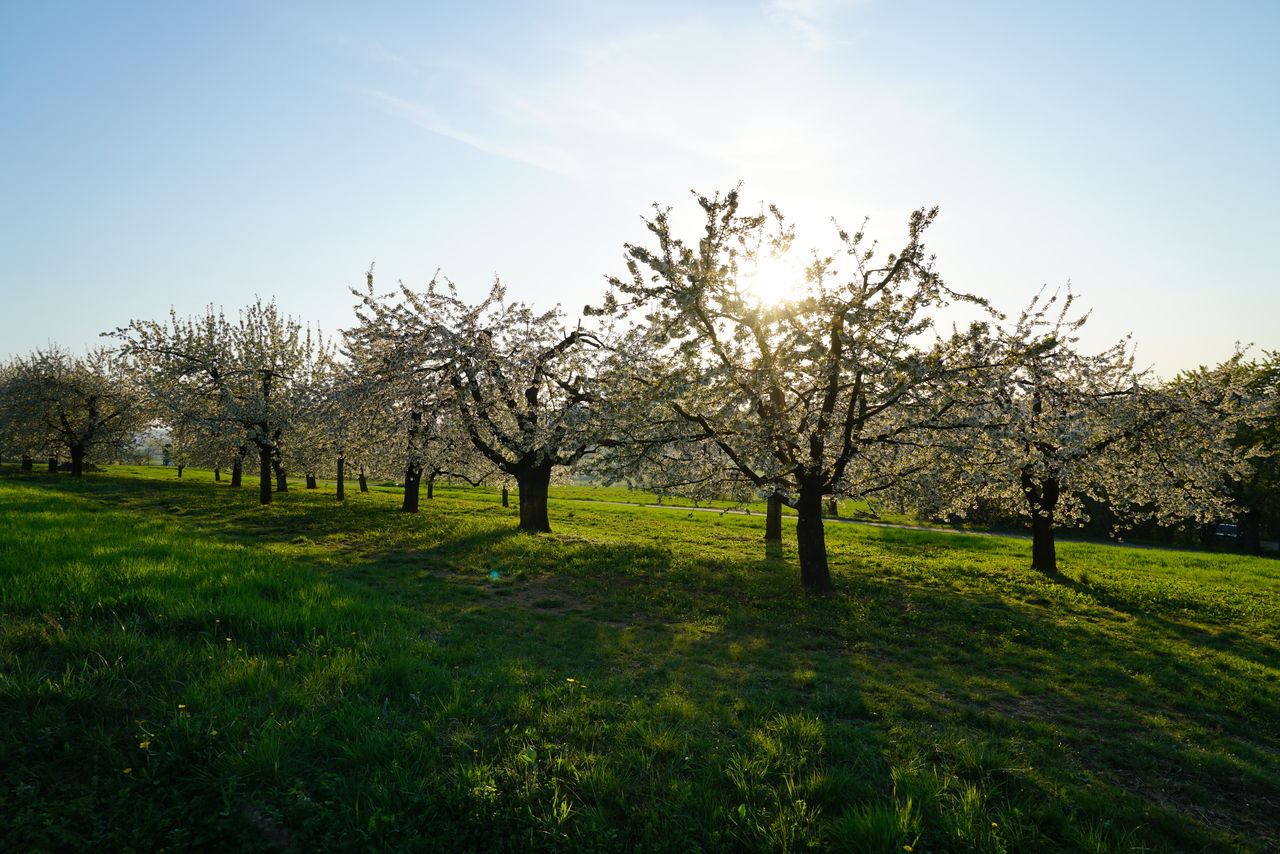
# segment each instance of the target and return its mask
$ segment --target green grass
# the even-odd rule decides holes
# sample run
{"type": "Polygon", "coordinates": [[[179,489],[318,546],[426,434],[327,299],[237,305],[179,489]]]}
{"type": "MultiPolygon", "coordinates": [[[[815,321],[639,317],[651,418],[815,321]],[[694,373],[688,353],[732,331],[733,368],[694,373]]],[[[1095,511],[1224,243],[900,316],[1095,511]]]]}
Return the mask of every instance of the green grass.
{"type": "Polygon", "coordinates": [[[291,850],[904,851],[1270,851],[1280,846],[1280,563],[1254,558],[1063,543],[1059,558],[1073,585],[1053,585],[1029,571],[1026,541],[828,524],[837,595],[815,599],[797,591],[794,548],[764,549],[762,519],[552,500],[553,535],[526,536],[490,490],[443,489],[416,517],[397,513],[397,495],[294,490],[261,509],[252,488],[234,491],[193,469],[179,483],[171,469],[118,469],[77,482],[63,476],[0,477],[0,850],[291,850]]]}
{"type": "MultiPolygon", "coordinates": [[[[749,502],[745,504],[722,500],[696,500],[677,495],[658,496],[654,493],[629,489],[625,487],[582,484],[559,484],[551,486],[550,497],[567,500],[651,504],[660,504],[670,507],[706,508],[762,515],[766,512],[766,503],[762,501],[749,502]]],[[[873,510],[867,502],[842,499],[837,502],[837,510],[841,518],[875,519],[894,523],[915,523],[915,519],[908,514],[879,508],[873,510]]],[[[795,516],[795,510],[784,505],[781,509],[784,516],[795,516]]]]}
{"type": "MultiPolygon", "coordinates": [[[[766,504],[762,501],[744,503],[725,500],[702,500],[671,494],[663,496],[653,492],[625,487],[570,482],[551,484],[549,497],[565,500],[631,504],[658,504],[662,506],[726,510],[759,514],[765,514],[766,504]]],[[[909,523],[917,521],[910,515],[881,508],[872,509],[867,501],[841,499],[836,503],[841,518],[881,519],[896,523],[909,523]]],[[[484,484],[474,487],[458,479],[443,477],[434,486],[435,493],[442,497],[464,497],[470,499],[488,495],[499,498],[502,485],[484,484]]],[[[176,469],[156,466],[116,467],[116,471],[126,471],[148,477],[176,480],[176,469]]],[[[370,481],[370,490],[403,494],[403,483],[391,481],[370,481]]],[[[184,473],[185,477],[213,481],[213,470],[187,468],[184,473]]],[[[509,484],[511,500],[515,501],[518,494],[514,484],[509,484]]],[[[782,515],[796,515],[792,508],[783,506],[782,515]]],[[[356,482],[349,478],[347,482],[349,491],[356,482]]],[[[299,478],[289,482],[301,484],[303,480],[299,478]]],[[[324,485],[332,489],[332,479],[324,485]]],[[[424,483],[421,494],[427,491],[424,483]]]]}

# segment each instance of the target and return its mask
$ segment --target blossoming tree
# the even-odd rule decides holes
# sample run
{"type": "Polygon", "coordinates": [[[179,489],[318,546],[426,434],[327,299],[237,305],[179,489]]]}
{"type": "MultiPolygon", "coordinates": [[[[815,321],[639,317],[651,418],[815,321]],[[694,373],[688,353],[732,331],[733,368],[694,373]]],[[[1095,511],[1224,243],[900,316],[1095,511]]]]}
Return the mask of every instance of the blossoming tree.
{"type": "Polygon", "coordinates": [[[4,427],[0,427],[26,455],[39,446],[55,457],[58,447],[68,451],[72,477],[82,477],[87,456],[131,444],[152,416],[144,393],[135,381],[127,358],[107,348],[97,348],[79,358],[55,346],[13,359],[3,373],[3,385],[0,389],[4,427]]]}
{"type": "MultiPolygon", "coordinates": [[[[359,309],[359,339],[367,360],[379,362],[391,382],[415,386],[424,397],[415,423],[420,430],[428,427],[442,444],[451,434],[450,420],[437,410],[450,405],[462,434],[485,460],[517,482],[520,499],[519,528],[533,532],[550,531],[546,500],[553,471],[571,465],[612,440],[600,406],[608,355],[598,336],[580,326],[569,327],[559,308],[540,314],[524,303],[507,303],[505,290],[497,281],[483,301],[472,306],[459,298],[453,284],[438,277],[421,293],[402,285],[397,294],[375,295],[370,275],[359,309]]],[[[424,433],[415,437],[425,443],[418,453],[423,456],[430,446],[424,433]]]]}
{"type": "Polygon", "coordinates": [[[1031,522],[1032,568],[1053,576],[1058,574],[1054,531],[1061,526],[1087,521],[1086,500],[1102,501],[1121,519],[1153,518],[1159,521],[1220,518],[1230,510],[1228,483],[1246,470],[1251,449],[1232,446],[1230,440],[1238,425],[1254,417],[1240,373],[1228,367],[1185,375],[1180,382],[1159,386],[1135,368],[1132,350],[1127,339],[1095,354],[1081,352],[1079,334],[1089,315],[1073,313],[1075,296],[1038,295],[1012,325],[995,331],[991,344],[994,355],[981,381],[985,392],[975,411],[975,429],[953,446],[949,461],[929,473],[947,496],[950,511],[962,513],[980,499],[1019,512],[1031,522]]]}
{"type": "Polygon", "coordinates": [[[911,461],[933,432],[952,424],[966,385],[957,381],[970,367],[967,333],[945,338],[934,333],[933,309],[951,300],[981,301],[947,289],[921,241],[937,210],[913,212],[902,249],[881,258],[862,233],[838,230],[839,247],[830,255],[815,254],[806,268],[791,272],[790,295],[771,303],[752,290],[751,279],[789,253],[795,233],[775,207],[756,215],[741,214],[738,190],[697,199],[706,225],[692,241],[677,235],[668,209],[658,208],[647,224],[653,245],[626,245],[627,276],[613,277],[604,309],[637,319],[627,361],[633,383],[693,431],[695,440],[714,444],[729,465],[766,495],[778,495],[796,510],[801,585],[812,591],[832,590],[822,519],[823,501],[831,495],[862,496],[887,488],[918,463],[911,461]]]}
{"type": "Polygon", "coordinates": [[[201,317],[181,319],[172,310],[167,322],[135,320],[111,334],[123,341],[123,350],[136,359],[149,394],[169,419],[180,421],[188,428],[224,437],[229,429],[237,431],[259,452],[259,501],[265,505],[272,501],[272,474],[281,487],[286,479],[281,460],[283,440],[304,409],[307,397],[302,393],[310,379],[323,373],[323,365],[332,358],[332,348],[315,332],[279,312],[274,303],[259,300],[242,310],[234,323],[211,308],[201,317]]]}

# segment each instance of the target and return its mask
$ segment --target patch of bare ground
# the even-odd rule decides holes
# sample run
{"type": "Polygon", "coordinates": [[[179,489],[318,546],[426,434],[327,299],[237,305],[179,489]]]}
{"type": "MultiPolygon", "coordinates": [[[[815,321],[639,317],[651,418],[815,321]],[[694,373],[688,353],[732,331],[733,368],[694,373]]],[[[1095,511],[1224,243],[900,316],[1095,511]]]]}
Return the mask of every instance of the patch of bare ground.
{"type": "MultiPolygon", "coordinates": [[[[616,610],[602,610],[591,598],[570,590],[563,580],[551,575],[517,581],[504,591],[503,599],[510,605],[550,613],[572,616],[593,621],[601,625],[619,629],[638,625],[643,622],[639,614],[621,615],[616,610]]],[[[608,585],[612,590],[636,586],[640,581],[626,576],[609,580],[608,585]]]]}
{"type": "Polygon", "coordinates": [[[590,609],[591,605],[586,599],[568,592],[562,586],[548,578],[515,582],[502,590],[503,601],[509,605],[535,609],[546,612],[555,613],[584,612],[590,609]]]}
{"type": "Polygon", "coordinates": [[[1280,851],[1280,804],[1272,794],[1264,795],[1254,787],[1243,785],[1231,785],[1219,775],[1209,776],[1196,774],[1181,766],[1165,763],[1158,775],[1139,775],[1122,772],[1102,773],[1101,777],[1146,801],[1182,815],[1193,816],[1206,827],[1230,834],[1245,846],[1243,850],[1266,852],[1280,851]]]}
{"type": "MultiPolygon", "coordinates": [[[[1220,774],[1201,774],[1191,767],[1162,759],[1140,773],[1131,768],[1107,768],[1108,762],[1091,762],[1087,747],[1080,756],[1081,761],[1092,766],[1099,779],[1123,789],[1145,802],[1182,815],[1193,816],[1207,828],[1228,833],[1244,844],[1243,851],[1280,851],[1280,804],[1275,793],[1250,784],[1243,778],[1229,779],[1220,774]]],[[[1084,728],[1094,729],[1100,740],[1121,739],[1123,734],[1105,732],[1110,718],[1100,710],[1091,722],[1080,716],[1081,709],[1065,710],[1041,697],[1007,696],[990,700],[991,710],[1025,722],[1046,724],[1079,733],[1084,728]]]]}

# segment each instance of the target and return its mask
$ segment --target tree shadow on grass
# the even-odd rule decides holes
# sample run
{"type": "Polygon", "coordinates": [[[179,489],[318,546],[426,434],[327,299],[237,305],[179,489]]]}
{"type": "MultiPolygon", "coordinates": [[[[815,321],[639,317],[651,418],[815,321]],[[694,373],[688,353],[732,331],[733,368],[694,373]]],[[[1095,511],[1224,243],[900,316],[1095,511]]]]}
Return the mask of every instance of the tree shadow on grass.
{"type": "MultiPolygon", "coordinates": [[[[377,731],[384,706],[406,716],[421,715],[448,758],[440,774],[479,774],[450,807],[461,814],[517,816],[546,812],[553,790],[573,791],[582,826],[622,828],[625,841],[657,848],[673,824],[702,846],[783,847],[786,828],[816,832],[827,825],[803,815],[802,800],[832,820],[853,808],[895,809],[894,783],[921,768],[985,789],[988,807],[1005,824],[1043,821],[1049,839],[1068,849],[1069,829],[1054,829],[1053,818],[1101,822],[1114,815],[1064,779],[1096,779],[1120,803],[1119,821],[1144,824],[1144,809],[1162,816],[1149,841],[1175,847],[1224,848],[1220,836],[1201,841],[1169,811],[1212,810],[1222,827],[1248,838],[1267,839],[1259,805],[1277,804],[1272,690],[1245,691],[1248,674],[1223,675],[1240,651],[1225,643],[1206,657],[1185,649],[1196,640],[1140,614],[1136,626],[1106,618],[1107,603],[1079,589],[1085,603],[1046,599],[1039,605],[972,590],[961,592],[895,575],[891,560],[931,550],[898,541],[886,554],[884,571],[865,571],[836,560],[837,596],[799,597],[787,552],[746,555],[708,548],[675,553],[670,546],[519,534],[509,516],[453,514],[477,527],[423,535],[426,513],[350,541],[325,540],[325,549],[290,551],[288,560],[317,566],[386,593],[425,625],[423,645],[345,677],[322,669],[314,679],[314,703],[342,703],[345,690],[389,705],[350,710],[342,727],[377,731]],[[647,829],[626,810],[636,801],[663,806],[665,825],[647,829]],[[488,785],[514,799],[509,809],[485,795],[488,785]],[[536,608],[525,590],[563,605],[536,608]],[[974,760],[970,742],[988,752],[974,760]],[[544,758],[570,756],[562,766],[544,758]]],[[[189,490],[168,486],[151,496],[111,483],[60,490],[162,515],[181,504],[180,525],[242,544],[239,510],[193,500],[189,490]]],[[[360,513],[326,510],[307,500],[305,518],[253,515],[268,524],[251,541],[272,543],[331,537],[360,513]]],[[[383,767],[405,747],[390,740],[350,767],[383,767]]],[[[955,790],[929,805],[941,834],[955,790]]],[[[402,519],[388,502],[367,517],[402,519]]]]}
{"type": "MultiPolygon", "coordinates": [[[[1251,637],[1231,623],[1240,610],[1230,603],[1214,605],[1203,596],[1167,588],[1152,590],[1149,582],[1140,581],[1132,586],[1110,586],[1102,578],[1083,576],[1078,580],[1061,571],[1043,572],[1023,569],[1030,560],[1026,541],[984,537],[951,537],[891,529],[876,536],[879,540],[893,543],[897,554],[945,554],[960,550],[993,556],[1007,554],[1022,563],[1016,572],[1062,590],[1069,591],[1100,607],[1123,613],[1142,621],[1148,627],[1179,634],[1188,642],[1208,649],[1240,655],[1265,668],[1280,669],[1280,646],[1269,642],[1264,628],[1261,637],[1251,637]]],[[[1104,546],[1108,544],[1087,542],[1092,546],[1104,546]]]]}
{"type": "MultiPolygon", "coordinates": [[[[1047,581],[1064,589],[1073,591],[1103,607],[1127,614],[1139,620],[1144,627],[1178,635],[1188,643],[1207,649],[1241,656],[1264,668],[1280,671],[1280,646],[1246,636],[1224,621],[1220,614],[1206,613],[1201,618],[1205,623],[1200,625],[1170,617],[1139,602],[1135,591],[1116,590],[1096,581],[1075,579],[1059,571],[1040,573],[1047,581]],[[1217,623],[1217,631],[1206,626],[1212,623],[1217,623]]],[[[1185,611],[1190,615],[1197,615],[1198,604],[1194,599],[1174,600],[1166,595],[1165,604],[1185,611]]]]}
{"type": "MultiPolygon", "coordinates": [[[[1074,614],[971,593],[963,595],[922,587],[905,590],[888,582],[879,593],[864,588],[862,596],[890,606],[876,633],[886,651],[870,654],[884,696],[903,707],[917,706],[940,723],[983,737],[1023,744],[1032,762],[1058,765],[1058,771],[1111,783],[1123,790],[1136,824],[1145,810],[1161,810],[1163,823],[1174,824],[1175,815],[1207,815],[1204,826],[1232,832],[1245,839],[1275,838],[1275,828],[1262,819],[1271,805],[1280,806],[1280,767],[1265,746],[1279,736],[1276,691],[1253,691],[1248,666],[1238,662],[1239,651],[1223,646],[1217,655],[1190,652],[1181,632],[1152,631],[1153,622],[1098,619],[1092,613],[1074,614]]],[[[1018,784],[1062,796],[1063,787],[1036,768],[1018,784]]],[[[1081,810],[1097,809],[1078,790],[1070,790],[1081,810]]],[[[1174,846],[1201,844],[1192,834],[1174,846]]]]}
{"type": "MultiPolygon", "coordinates": [[[[1248,700],[1223,681],[1223,664],[1177,649],[1196,638],[1150,632],[1153,617],[1117,634],[1113,621],[1068,612],[1072,605],[1045,599],[1042,604],[931,587],[894,578],[837,571],[840,594],[830,597],[799,597],[784,551],[767,550],[764,559],[706,557],[703,566],[672,566],[671,550],[576,544],[567,568],[546,566],[537,578],[578,594],[570,601],[591,601],[592,608],[571,608],[559,617],[595,622],[609,654],[663,680],[661,693],[714,719],[712,709],[769,707],[776,715],[812,714],[830,739],[854,738],[844,728],[907,731],[920,742],[892,751],[894,768],[915,750],[964,780],[976,775],[1010,796],[1006,806],[1027,798],[1050,819],[1109,821],[1107,801],[1074,790],[1067,805],[1053,774],[1068,773],[1114,786],[1126,819],[1136,829],[1153,808],[1173,827],[1208,803],[1216,817],[1204,826],[1257,839],[1265,830],[1256,805],[1276,802],[1276,770],[1265,747],[1275,726],[1265,724],[1273,697],[1248,700]],[[1005,774],[1012,759],[1004,748],[989,747],[1006,765],[977,766],[961,743],[954,758],[929,754],[930,721],[945,725],[961,741],[1025,743],[1048,768],[1005,774]],[[1207,726],[1229,739],[1242,772],[1225,784],[1222,765],[1205,768],[1185,741],[1207,726]],[[1152,778],[1184,781],[1177,785],[1147,785],[1152,778]],[[575,573],[573,564],[596,569],[575,573]]],[[[1224,847],[1214,832],[1184,824],[1172,839],[1212,850],[1224,847]]],[[[811,801],[833,810],[835,801],[811,791],[811,801]]],[[[1110,607],[1086,590],[1075,589],[1102,608],[1110,607]]],[[[1228,644],[1216,649],[1225,656],[1242,653],[1228,644]]],[[[1255,651],[1268,658],[1275,653],[1261,644],[1255,651]]],[[[718,726],[746,726],[729,717],[718,726]]]]}

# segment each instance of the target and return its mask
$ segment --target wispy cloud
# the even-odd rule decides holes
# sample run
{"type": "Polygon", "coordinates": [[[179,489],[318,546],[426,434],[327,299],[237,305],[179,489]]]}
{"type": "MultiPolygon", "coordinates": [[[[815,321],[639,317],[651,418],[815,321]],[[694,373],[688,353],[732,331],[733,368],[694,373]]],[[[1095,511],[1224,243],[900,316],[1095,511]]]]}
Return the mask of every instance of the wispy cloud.
{"type": "Polygon", "coordinates": [[[883,185],[941,136],[936,128],[946,115],[881,80],[857,80],[832,68],[810,38],[778,38],[779,16],[820,29],[825,45],[849,33],[849,0],[777,0],[747,17],[686,16],[600,39],[578,32],[542,55],[537,72],[495,50],[482,57],[453,53],[435,58],[424,72],[360,91],[375,104],[432,132],[513,161],[581,180],[645,188],[724,186],[742,177],[765,193],[785,190],[788,198],[814,197],[825,205],[844,188],[883,185]]]}
{"type": "Polygon", "coordinates": [[[865,0],[768,0],[764,6],[766,14],[772,19],[788,27],[799,36],[803,45],[812,51],[823,51],[829,48],[834,40],[832,34],[833,21],[841,13],[854,6],[861,4],[865,0]]]}
{"type": "Polygon", "coordinates": [[[400,116],[431,132],[458,141],[482,151],[551,172],[571,176],[580,176],[581,170],[570,153],[554,146],[528,142],[504,142],[488,138],[460,127],[454,122],[421,103],[404,99],[376,89],[364,88],[358,92],[391,114],[400,116]]]}

